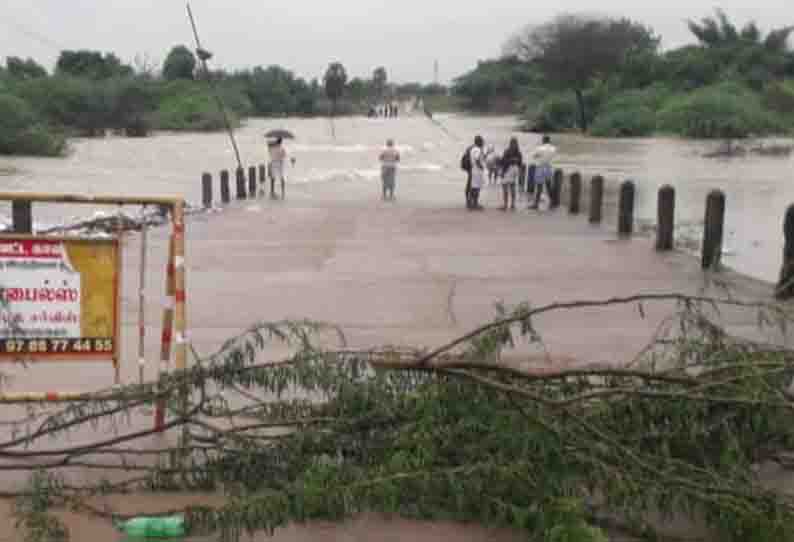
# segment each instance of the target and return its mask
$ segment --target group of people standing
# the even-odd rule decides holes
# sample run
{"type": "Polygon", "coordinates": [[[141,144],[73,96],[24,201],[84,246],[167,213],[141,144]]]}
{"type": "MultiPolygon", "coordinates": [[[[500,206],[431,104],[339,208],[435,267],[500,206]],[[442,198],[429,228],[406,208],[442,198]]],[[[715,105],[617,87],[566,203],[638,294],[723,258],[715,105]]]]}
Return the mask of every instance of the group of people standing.
{"type": "MultiPolygon", "coordinates": [[[[466,150],[461,161],[461,168],[468,173],[465,194],[467,208],[471,210],[483,210],[480,200],[481,191],[487,183],[500,184],[502,188],[503,204],[502,211],[515,210],[516,202],[517,186],[526,165],[517,138],[513,137],[504,153],[499,155],[491,145],[486,151],[483,136],[475,136],[474,144],[466,150]]],[[[544,136],[541,145],[533,150],[531,157],[536,166],[534,180],[534,202],[530,201],[529,209],[538,209],[544,188],[550,194],[553,175],[553,161],[558,151],[552,144],[549,136],[544,136]]]]}
{"type": "MultiPolygon", "coordinates": [[[[524,157],[516,137],[512,137],[506,150],[500,156],[491,145],[486,151],[484,138],[479,135],[474,138],[474,144],[466,150],[461,161],[461,168],[468,173],[465,192],[467,209],[480,210],[484,209],[480,202],[480,194],[487,182],[501,185],[503,203],[501,210],[516,210],[517,187],[522,180],[522,175],[527,171],[524,157]]],[[[541,145],[532,150],[531,157],[535,164],[534,187],[534,202],[530,201],[529,209],[538,209],[545,186],[548,195],[552,195],[553,161],[557,153],[556,147],[552,145],[550,137],[544,136],[541,145]]],[[[281,199],[285,199],[285,168],[288,156],[281,137],[268,141],[268,164],[267,171],[270,182],[271,198],[276,198],[276,186],[280,183],[281,199]]],[[[378,157],[381,165],[382,195],[384,201],[394,201],[395,195],[397,170],[401,157],[393,139],[389,139],[378,157]]],[[[296,160],[289,157],[294,166],[296,160]]],[[[529,187],[527,192],[533,192],[529,187]]]]}
{"type": "Polygon", "coordinates": [[[376,118],[380,117],[389,118],[395,118],[399,117],[399,104],[387,103],[383,105],[376,107],[370,107],[368,115],[371,118],[376,118]]]}

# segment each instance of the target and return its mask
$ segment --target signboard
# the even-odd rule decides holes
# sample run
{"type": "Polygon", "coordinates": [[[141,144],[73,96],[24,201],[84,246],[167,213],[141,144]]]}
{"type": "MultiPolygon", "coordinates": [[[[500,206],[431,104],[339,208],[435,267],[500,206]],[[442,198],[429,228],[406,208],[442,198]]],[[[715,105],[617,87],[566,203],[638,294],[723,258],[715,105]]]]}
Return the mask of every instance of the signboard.
{"type": "Polygon", "coordinates": [[[119,278],[120,262],[118,240],[61,239],[15,236],[0,236],[0,360],[50,361],[54,360],[97,361],[116,361],[119,342],[119,278]]]}

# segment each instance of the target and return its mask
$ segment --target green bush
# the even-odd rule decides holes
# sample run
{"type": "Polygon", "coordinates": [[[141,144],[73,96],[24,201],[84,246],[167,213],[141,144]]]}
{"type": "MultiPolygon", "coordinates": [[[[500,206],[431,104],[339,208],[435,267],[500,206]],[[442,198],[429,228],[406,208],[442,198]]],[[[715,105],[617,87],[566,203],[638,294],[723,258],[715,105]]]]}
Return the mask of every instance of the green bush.
{"type": "Polygon", "coordinates": [[[729,82],[704,88],[687,95],[677,95],[670,99],[659,113],[658,122],[659,128],[663,131],[693,138],[742,138],[754,135],[765,135],[783,133],[785,128],[780,120],[763,107],[760,96],[738,83],[729,82]]]}
{"type": "Polygon", "coordinates": [[[102,135],[107,128],[112,125],[113,98],[109,88],[109,83],[104,81],[94,81],[67,76],[57,76],[21,82],[15,89],[17,95],[28,101],[38,115],[53,125],[65,128],[82,136],[102,135]]]}
{"type": "Polygon", "coordinates": [[[670,51],[663,56],[662,65],[667,80],[675,82],[678,88],[688,91],[714,84],[720,79],[725,65],[719,57],[721,52],[698,45],[690,45],[670,51]]]}
{"type": "Polygon", "coordinates": [[[643,107],[651,109],[653,111],[658,111],[672,95],[672,91],[666,86],[661,84],[657,84],[645,88],[623,91],[608,98],[602,107],[602,111],[606,112],[621,108],[638,108],[643,107]]]}
{"type": "Polygon", "coordinates": [[[536,108],[531,109],[529,113],[526,115],[527,129],[531,131],[550,132],[568,131],[576,128],[577,124],[577,105],[575,96],[572,91],[564,93],[552,95],[543,100],[536,108]]]}
{"type": "MultiPolygon", "coordinates": [[[[239,83],[231,82],[218,85],[218,92],[225,106],[237,116],[241,118],[252,116],[254,112],[254,108],[251,99],[246,95],[245,90],[239,83]]],[[[204,84],[204,92],[211,92],[204,84]]]]}
{"type": "Polygon", "coordinates": [[[670,94],[670,90],[663,85],[655,85],[644,89],[631,90],[618,94],[606,101],[590,129],[591,134],[600,137],[640,137],[652,135],[656,130],[656,113],[662,106],[670,94]]]}
{"type": "MultiPolygon", "coordinates": [[[[225,125],[223,116],[219,109],[216,101],[208,93],[195,91],[190,94],[170,97],[166,98],[160,105],[154,116],[156,127],[161,130],[182,131],[215,131],[224,129],[225,125]]],[[[233,111],[227,110],[227,115],[232,126],[238,126],[240,121],[233,111]]]]}
{"type": "Polygon", "coordinates": [[[771,110],[779,113],[790,114],[794,113],[794,80],[789,79],[782,81],[776,81],[767,85],[764,91],[763,98],[764,105],[771,110]]]}
{"type": "Polygon", "coordinates": [[[656,114],[649,107],[642,106],[634,108],[624,107],[610,109],[599,114],[590,129],[592,135],[600,137],[640,137],[652,135],[656,129],[656,114]]]}
{"type": "Polygon", "coordinates": [[[110,108],[109,122],[111,127],[119,133],[132,137],[146,137],[153,127],[153,114],[157,107],[157,95],[156,90],[152,82],[139,78],[125,78],[111,81],[107,83],[110,108]]]}
{"type": "Polygon", "coordinates": [[[0,94],[0,154],[16,154],[46,156],[57,156],[63,154],[66,149],[65,139],[60,135],[49,130],[40,123],[35,113],[28,103],[18,97],[8,94],[0,94]]]}
{"type": "MultiPolygon", "coordinates": [[[[530,105],[524,114],[525,124],[525,129],[529,131],[548,132],[561,132],[574,130],[579,128],[579,113],[576,95],[572,89],[559,93],[547,95],[539,104],[534,106],[530,105]]],[[[609,87],[605,84],[596,84],[595,86],[584,92],[585,114],[586,121],[589,126],[593,121],[602,104],[609,95],[609,87]]],[[[526,103],[530,103],[533,99],[537,100],[537,94],[527,96],[526,103]]]]}
{"type": "Polygon", "coordinates": [[[556,526],[547,533],[544,538],[544,542],[609,542],[607,535],[599,528],[582,523],[570,525],[566,524],[556,526]]]}

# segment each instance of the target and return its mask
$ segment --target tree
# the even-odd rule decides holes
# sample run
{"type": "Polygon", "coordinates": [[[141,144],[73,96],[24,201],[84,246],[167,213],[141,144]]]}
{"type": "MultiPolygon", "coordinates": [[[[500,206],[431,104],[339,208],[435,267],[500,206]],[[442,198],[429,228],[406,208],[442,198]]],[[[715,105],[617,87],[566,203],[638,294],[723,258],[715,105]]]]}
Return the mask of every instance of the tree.
{"type": "Polygon", "coordinates": [[[134,72],[131,66],[123,64],[120,59],[112,53],[103,54],[97,51],[85,50],[66,50],[61,52],[56,65],[56,71],[62,74],[93,79],[102,79],[131,76],[134,72]]]}
{"type": "Polygon", "coordinates": [[[794,30],[794,26],[788,26],[773,30],[764,37],[760,29],[754,21],[749,22],[741,31],[731,22],[724,11],[716,8],[714,17],[704,17],[698,22],[691,20],[687,21],[687,25],[690,31],[704,47],[728,47],[760,45],[770,53],[784,53],[788,51],[788,40],[794,30]]]}
{"type": "Polygon", "coordinates": [[[196,67],[196,59],[194,55],[188,48],[183,45],[179,45],[172,48],[165,60],[163,68],[163,77],[168,80],[184,79],[193,80],[196,67]]]}
{"type": "Polygon", "coordinates": [[[111,124],[115,129],[120,130],[129,137],[145,137],[151,129],[152,116],[157,107],[157,101],[153,86],[147,83],[146,77],[137,77],[115,81],[111,88],[112,98],[112,105],[111,124]]]}
{"type": "Polygon", "coordinates": [[[324,84],[326,95],[332,103],[333,112],[335,112],[337,107],[338,102],[343,96],[347,80],[347,74],[343,65],[339,62],[335,62],[330,64],[324,76],[324,84]]]}
{"type": "Polygon", "coordinates": [[[496,60],[480,61],[475,69],[456,79],[453,88],[454,94],[466,100],[471,108],[480,111],[492,110],[500,102],[505,102],[512,105],[521,90],[531,86],[538,86],[540,77],[537,67],[522,61],[517,56],[508,56],[496,60]]]}
{"type": "Polygon", "coordinates": [[[726,292],[727,300],[659,295],[500,309],[498,319],[436,349],[395,347],[352,349],[340,328],[305,321],[260,324],[228,342],[215,355],[196,359],[189,369],[162,376],[160,381],[118,388],[70,406],[28,409],[1,438],[5,469],[32,472],[29,486],[16,489],[15,517],[27,540],[67,540],[66,528],[58,514],[62,509],[102,517],[120,526],[123,511],[110,508],[115,496],[164,492],[190,496],[188,508],[135,508],[143,517],[182,513],[191,538],[218,534],[220,540],[234,541],[294,523],[345,519],[367,513],[504,526],[523,531],[526,540],[594,542],[607,539],[588,525],[620,526],[631,539],[666,540],[665,528],[683,518],[713,529],[703,538],[727,541],[789,542],[794,534],[794,499],[778,484],[765,484],[757,469],[790,469],[794,433],[790,390],[794,353],[783,345],[754,342],[731,334],[726,327],[740,315],[785,336],[792,322],[786,306],[743,302],[726,292]],[[665,322],[644,352],[633,361],[599,356],[599,363],[549,367],[510,363],[509,351],[525,340],[515,362],[545,350],[544,334],[564,311],[579,310],[605,317],[618,308],[637,308],[665,322]],[[166,438],[156,450],[141,445],[158,432],[154,428],[131,434],[118,420],[141,405],[178,394],[185,400],[168,401],[167,436],[179,429],[186,438],[178,444],[166,438]],[[69,431],[94,436],[94,441],[68,442],[69,431]],[[94,496],[108,497],[108,506],[97,509],[94,496]],[[282,349],[290,352],[288,359],[268,356],[282,349]],[[49,445],[56,437],[65,444],[56,451],[49,445]],[[63,466],[80,475],[67,480],[63,466]],[[100,468],[103,477],[82,475],[100,468]]]}
{"type": "Polygon", "coordinates": [[[284,115],[295,113],[297,108],[297,102],[295,94],[296,86],[296,80],[293,73],[278,66],[270,66],[265,69],[261,67],[256,67],[250,72],[243,72],[235,76],[243,81],[247,93],[256,113],[263,116],[284,115]]]}
{"type": "Polygon", "coordinates": [[[762,90],[771,80],[790,74],[793,57],[789,47],[789,39],[794,30],[794,26],[787,26],[772,30],[765,35],[755,22],[750,22],[740,30],[728,18],[724,11],[717,9],[714,16],[702,18],[698,21],[689,20],[687,24],[690,31],[698,40],[705,55],[720,66],[720,71],[737,73],[743,77],[746,83],[757,90],[762,90]]]}
{"type": "Polygon", "coordinates": [[[388,78],[387,73],[385,67],[379,67],[374,70],[372,80],[373,91],[374,91],[377,99],[382,99],[386,90],[388,82],[388,78]]]}
{"type": "Polygon", "coordinates": [[[357,77],[351,80],[347,86],[347,89],[350,100],[355,104],[361,104],[366,102],[370,99],[371,91],[371,86],[369,82],[357,77]]]}
{"type": "Polygon", "coordinates": [[[588,124],[583,90],[596,78],[605,79],[619,70],[629,55],[647,51],[654,52],[658,49],[659,40],[649,28],[625,18],[617,19],[574,14],[565,14],[557,17],[549,22],[537,27],[529,27],[511,39],[507,45],[508,51],[526,62],[530,62],[540,67],[549,82],[574,91],[577,99],[580,127],[584,132],[588,124]]]}
{"type": "Polygon", "coordinates": [[[0,92],[0,155],[22,155],[55,156],[61,155],[66,149],[66,142],[63,137],[40,121],[38,116],[28,102],[21,98],[7,93],[0,92]]]}
{"type": "Polygon", "coordinates": [[[30,58],[23,60],[20,57],[6,57],[6,68],[9,76],[18,79],[34,79],[48,76],[45,68],[40,65],[30,58]]]}

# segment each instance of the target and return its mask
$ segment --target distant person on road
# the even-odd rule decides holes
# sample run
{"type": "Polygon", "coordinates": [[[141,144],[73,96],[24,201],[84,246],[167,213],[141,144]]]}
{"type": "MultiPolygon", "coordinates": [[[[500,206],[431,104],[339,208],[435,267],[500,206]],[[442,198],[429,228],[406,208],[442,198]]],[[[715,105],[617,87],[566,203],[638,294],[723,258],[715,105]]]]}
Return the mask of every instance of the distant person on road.
{"type": "MultiPolygon", "coordinates": [[[[287,159],[287,153],[283,144],[283,139],[279,137],[268,143],[268,152],[269,158],[268,169],[268,173],[271,183],[271,199],[277,199],[275,188],[276,181],[280,181],[281,191],[281,198],[285,199],[285,178],[284,171],[287,159]]],[[[295,161],[293,157],[292,161],[293,165],[295,161]]]]}
{"type": "Polygon", "coordinates": [[[513,137],[510,141],[508,147],[504,153],[501,160],[501,181],[503,196],[503,204],[502,211],[508,210],[508,203],[511,210],[515,210],[516,194],[516,186],[518,182],[523,164],[523,156],[520,150],[517,138],[513,137]]]}
{"type": "Polygon", "coordinates": [[[484,139],[479,135],[475,137],[475,143],[469,152],[469,160],[471,164],[471,175],[469,195],[469,209],[474,210],[482,210],[483,208],[479,203],[480,192],[485,183],[485,174],[486,168],[484,152],[484,139]]]}
{"type": "Polygon", "coordinates": [[[394,140],[390,139],[386,142],[386,147],[381,153],[379,158],[381,163],[381,171],[383,194],[383,201],[389,200],[394,201],[395,197],[394,193],[395,191],[397,167],[400,161],[400,153],[395,147],[394,140]]]}
{"type": "Polygon", "coordinates": [[[532,156],[536,163],[535,184],[535,202],[528,208],[533,209],[538,209],[543,191],[544,185],[550,198],[552,193],[553,163],[557,153],[557,148],[551,144],[551,140],[549,136],[544,136],[542,140],[542,144],[535,149],[532,156]]]}

